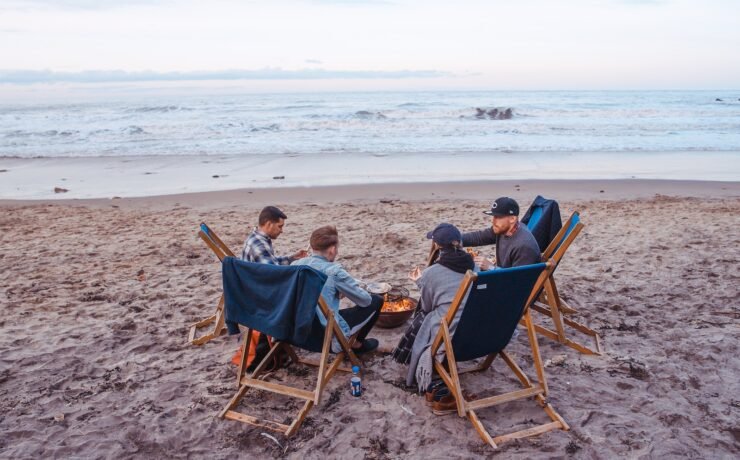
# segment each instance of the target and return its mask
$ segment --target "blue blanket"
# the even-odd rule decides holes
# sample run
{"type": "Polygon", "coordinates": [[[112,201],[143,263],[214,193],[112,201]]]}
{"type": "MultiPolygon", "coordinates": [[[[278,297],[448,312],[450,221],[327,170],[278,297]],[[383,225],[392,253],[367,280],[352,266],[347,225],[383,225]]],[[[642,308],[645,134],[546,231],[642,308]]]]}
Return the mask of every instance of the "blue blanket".
{"type": "Polygon", "coordinates": [[[319,297],[327,276],[307,266],[280,266],[247,262],[231,257],[226,257],[222,262],[223,286],[225,301],[225,322],[230,334],[239,333],[238,324],[254,329],[280,340],[296,343],[303,343],[310,334],[319,297]]]}
{"type": "Polygon", "coordinates": [[[535,199],[530,207],[521,220],[529,229],[535,238],[540,248],[542,253],[558,233],[562,227],[561,215],[557,201],[548,199],[538,195],[535,199]]]}

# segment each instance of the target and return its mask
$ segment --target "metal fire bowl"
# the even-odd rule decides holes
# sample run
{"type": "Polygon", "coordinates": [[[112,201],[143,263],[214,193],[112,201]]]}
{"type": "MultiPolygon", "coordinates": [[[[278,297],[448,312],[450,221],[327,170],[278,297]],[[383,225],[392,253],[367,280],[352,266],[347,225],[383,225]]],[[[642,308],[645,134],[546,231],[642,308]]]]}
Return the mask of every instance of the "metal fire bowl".
{"type": "Polygon", "coordinates": [[[414,313],[417,302],[415,299],[409,298],[414,307],[408,310],[393,312],[389,312],[381,311],[380,315],[376,323],[378,327],[389,329],[398,327],[406,323],[406,322],[414,313]]]}

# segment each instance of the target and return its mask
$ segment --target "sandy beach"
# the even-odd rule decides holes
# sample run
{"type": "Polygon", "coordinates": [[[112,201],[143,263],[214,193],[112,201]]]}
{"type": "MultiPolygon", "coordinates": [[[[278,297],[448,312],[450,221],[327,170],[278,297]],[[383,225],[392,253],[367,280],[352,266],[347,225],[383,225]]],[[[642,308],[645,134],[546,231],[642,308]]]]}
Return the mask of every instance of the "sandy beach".
{"type": "MultiPolygon", "coordinates": [[[[240,190],[138,198],[0,202],[0,458],[236,458],[485,458],[490,456],[528,458],[736,458],[740,445],[740,362],[737,358],[740,317],[740,182],[599,181],[520,181],[408,184],[240,190]],[[557,270],[560,293],[580,312],[577,318],[600,332],[605,354],[589,357],[540,337],[552,404],[572,428],[504,444],[496,452],[482,442],[466,418],[433,415],[421,397],[403,385],[406,369],[381,352],[365,357],[364,395],[353,399],[346,374],[337,375],[296,436],[288,439],[261,429],[215,417],[236,390],[236,370],[229,362],[238,342],[225,335],[199,347],[187,343],[188,325],[211,314],[222,290],[219,261],[196,235],[199,222],[207,222],[235,252],[240,249],[262,206],[275,203],[289,215],[283,235],[274,243],[278,253],[287,254],[304,247],[311,231],[322,224],[337,224],[341,240],[340,262],[359,278],[405,286],[417,295],[406,275],[415,264],[423,263],[429,246],[424,233],[443,220],[469,231],[488,225],[482,212],[496,196],[513,195],[525,209],[538,193],[559,201],[564,219],[578,209],[585,226],[557,270]]],[[[523,401],[486,410],[480,415],[492,433],[520,429],[547,419],[534,403],[523,401]]],[[[490,370],[464,381],[474,391],[516,389],[511,373],[498,361],[490,370]]],[[[256,394],[243,403],[264,417],[280,420],[297,407],[295,401],[256,394]]],[[[524,333],[508,347],[528,375],[534,375],[524,333]]],[[[386,349],[395,346],[403,327],[372,332],[386,349]]],[[[292,368],[277,372],[276,378],[295,383],[307,378],[292,368]]]]}

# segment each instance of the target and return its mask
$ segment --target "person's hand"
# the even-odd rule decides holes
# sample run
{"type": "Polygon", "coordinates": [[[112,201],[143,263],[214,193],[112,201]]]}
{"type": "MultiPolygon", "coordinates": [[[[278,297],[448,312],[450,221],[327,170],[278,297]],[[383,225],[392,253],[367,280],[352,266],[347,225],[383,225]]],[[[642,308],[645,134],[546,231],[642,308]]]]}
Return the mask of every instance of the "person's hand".
{"type": "Polygon", "coordinates": [[[291,256],[294,259],[299,259],[304,258],[309,256],[308,251],[304,249],[301,249],[291,256]]]}
{"type": "Polygon", "coordinates": [[[420,278],[422,274],[420,269],[417,265],[408,275],[409,279],[415,282],[420,278]]]}
{"type": "Polygon", "coordinates": [[[490,270],[488,269],[494,268],[495,264],[495,261],[490,260],[482,256],[476,256],[474,259],[475,264],[483,271],[490,270]]]}

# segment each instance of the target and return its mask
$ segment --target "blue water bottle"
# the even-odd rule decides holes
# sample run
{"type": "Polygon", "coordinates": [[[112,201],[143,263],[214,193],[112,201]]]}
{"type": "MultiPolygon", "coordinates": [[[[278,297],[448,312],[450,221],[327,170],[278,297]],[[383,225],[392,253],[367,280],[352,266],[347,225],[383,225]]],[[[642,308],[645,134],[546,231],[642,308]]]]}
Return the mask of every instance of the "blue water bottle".
{"type": "Polygon", "coordinates": [[[352,366],[352,371],[353,375],[351,379],[351,394],[356,397],[360,397],[362,393],[361,379],[359,375],[360,370],[359,366],[352,366]]]}

